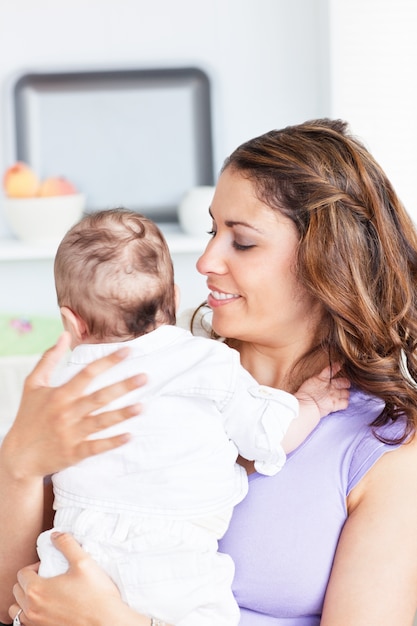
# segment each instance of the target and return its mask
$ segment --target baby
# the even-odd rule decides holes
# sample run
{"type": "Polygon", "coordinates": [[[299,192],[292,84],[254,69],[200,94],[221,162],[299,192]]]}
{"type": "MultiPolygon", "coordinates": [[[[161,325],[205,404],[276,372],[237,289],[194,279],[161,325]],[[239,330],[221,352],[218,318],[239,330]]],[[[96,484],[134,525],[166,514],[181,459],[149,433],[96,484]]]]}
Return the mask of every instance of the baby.
{"type": "MultiPolygon", "coordinates": [[[[189,331],[175,326],[178,296],[169,249],[158,227],[149,219],[123,208],[88,214],[64,236],[55,258],[55,277],[57,296],[64,327],[72,334],[72,352],[60,382],[70,378],[86,364],[123,346],[130,347],[130,357],[96,379],[95,389],[142,371],[148,375],[148,385],[123,397],[124,406],[139,401],[143,407],[141,414],[96,436],[129,431],[132,439],[122,447],[85,460],[52,476],[55,498],[55,530],[70,532],[115,581],[125,601],[142,614],[153,616],[152,623],[180,626],[236,626],[239,622],[239,609],[230,590],[235,568],[229,556],[218,552],[217,543],[227,529],[235,505],[245,497],[248,487],[246,471],[236,463],[238,455],[255,462],[256,471],[269,476],[281,470],[287,453],[297,447],[327,413],[348,406],[347,380],[333,378],[329,369],[305,382],[295,395],[259,385],[240,364],[239,353],[220,341],[193,336],[189,331]]],[[[39,536],[40,574],[47,577],[64,572],[68,566],[63,556],[53,548],[49,531],[39,536]]]]}

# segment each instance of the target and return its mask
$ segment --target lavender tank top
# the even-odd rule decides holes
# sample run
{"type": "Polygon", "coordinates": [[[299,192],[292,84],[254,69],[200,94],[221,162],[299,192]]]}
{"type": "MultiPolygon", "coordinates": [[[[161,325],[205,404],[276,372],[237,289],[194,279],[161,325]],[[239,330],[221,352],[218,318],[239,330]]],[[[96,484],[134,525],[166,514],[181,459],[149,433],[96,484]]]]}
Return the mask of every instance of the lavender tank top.
{"type": "MultiPolygon", "coordinates": [[[[383,409],[382,401],[357,391],[352,391],[348,409],[326,416],[301,446],[290,455],[282,471],[272,477],[250,474],[248,495],[235,509],[230,527],[220,543],[220,550],[231,555],[236,567],[233,589],[241,610],[240,626],[319,626],[324,597],[340,532],[347,517],[346,497],[365,474],[382,455],[396,447],[383,444],[374,435],[369,425],[383,409]]],[[[404,423],[396,423],[378,431],[394,437],[402,432],[404,423]]]]}

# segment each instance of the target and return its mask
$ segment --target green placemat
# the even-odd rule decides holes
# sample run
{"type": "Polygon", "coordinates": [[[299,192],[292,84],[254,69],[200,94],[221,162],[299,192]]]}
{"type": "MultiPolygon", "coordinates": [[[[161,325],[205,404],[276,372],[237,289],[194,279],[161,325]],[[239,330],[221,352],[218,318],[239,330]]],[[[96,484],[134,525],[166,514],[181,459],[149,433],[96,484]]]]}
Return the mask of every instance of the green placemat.
{"type": "Polygon", "coordinates": [[[59,316],[55,317],[33,316],[26,316],[18,314],[0,314],[0,356],[30,355],[42,353],[45,350],[53,345],[63,330],[62,322],[59,316]]]}

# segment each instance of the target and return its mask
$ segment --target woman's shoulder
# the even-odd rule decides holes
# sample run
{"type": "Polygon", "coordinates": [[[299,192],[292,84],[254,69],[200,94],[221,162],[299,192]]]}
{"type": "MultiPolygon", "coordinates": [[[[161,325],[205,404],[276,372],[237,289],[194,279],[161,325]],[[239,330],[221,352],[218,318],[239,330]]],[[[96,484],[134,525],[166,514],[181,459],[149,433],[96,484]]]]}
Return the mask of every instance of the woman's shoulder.
{"type": "Polygon", "coordinates": [[[320,425],[325,424],[327,419],[330,430],[338,431],[339,435],[342,431],[346,438],[351,438],[355,441],[365,439],[381,441],[393,441],[401,439],[405,432],[406,420],[400,417],[395,421],[389,421],[386,425],[375,427],[372,424],[382,412],[385,405],[382,399],[353,387],[350,393],[349,404],[346,409],[333,413],[321,420],[320,425]]]}
{"type": "Polygon", "coordinates": [[[348,409],[331,414],[321,421],[317,430],[315,443],[313,438],[312,443],[322,449],[325,447],[332,454],[339,456],[341,466],[345,472],[346,486],[346,492],[349,493],[358,483],[374,464],[384,455],[397,449],[401,445],[388,442],[400,439],[404,432],[406,421],[401,419],[376,428],[372,424],[381,413],[384,407],[384,402],[380,399],[356,389],[352,389],[348,409]]]}
{"type": "Polygon", "coordinates": [[[359,500],[366,493],[375,492],[380,489],[386,498],[388,492],[388,488],[392,487],[396,493],[400,490],[405,490],[409,495],[412,491],[416,496],[415,483],[415,477],[417,473],[417,436],[407,438],[404,443],[393,445],[381,443],[379,447],[380,452],[376,458],[381,462],[370,464],[369,470],[364,477],[366,479],[360,482],[356,481],[352,488],[357,485],[356,492],[354,500],[359,500]],[[388,454],[383,454],[386,452],[391,452],[388,454]]]}

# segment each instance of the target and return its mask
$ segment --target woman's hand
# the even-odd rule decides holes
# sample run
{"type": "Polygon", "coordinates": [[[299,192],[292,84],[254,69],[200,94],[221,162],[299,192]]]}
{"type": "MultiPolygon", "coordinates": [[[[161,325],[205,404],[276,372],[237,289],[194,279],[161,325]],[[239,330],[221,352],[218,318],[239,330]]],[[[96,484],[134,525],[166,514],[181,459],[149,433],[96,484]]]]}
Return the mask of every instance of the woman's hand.
{"type": "Polygon", "coordinates": [[[80,546],[70,534],[54,533],[52,537],[54,544],[64,555],[69,563],[69,569],[65,574],[50,578],[42,578],[37,573],[39,563],[24,568],[18,572],[18,582],[14,585],[13,592],[16,602],[8,609],[12,621],[21,608],[20,620],[24,626],[100,626],[133,624],[131,626],[149,626],[150,619],[137,614],[122,601],[118,589],[108,576],[80,546]]]}
{"type": "Polygon", "coordinates": [[[76,463],[85,458],[120,446],[128,440],[128,435],[122,435],[101,439],[88,440],[89,435],[140,413],[140,404],[116,410],[95,414],[96,411],[122,395],[146,383],[146,375],[138,375],[83,396],[87,387],[96,376],[123,360],[128,354],[128,349],[123,349],[91,363],[69,381],[58,387],[50,387],[50,381],[53,371],[64,355],[69,346],[69,333],[63,333],[55,346],[46,352],[25,382],[21,403],[15,420],[3,443],[1,451],[2,462],[13,477],[20,478],[48,475],[76,463]]]}
{"type": "Polygon", "coordinates": [[[36,558],[36,538],[41,531],[50,525],[52,511],[50,499],[45,498],[44,477],[88,457],[121,445],[128,440],[127,434],[101,439],[88,439],[91,434],[140,413],[140,405],[95,414],[95,412],[122,395],[144,384],[147,379],[141,374],[85,395],[86,388],[96,376],[122,361],[129,353],[128,349],[123,349],[91,363],[69,381],[59,387],[51,387],[50,382],[52,373],[69,347],[69,333],[63,333],[56,345],[45,353],[40,361],[26,380],[21,403],[15,421],[3,440],[0,450],[0,617],[3,621],[12,600],[12,589],[18,570],[36,558]]]}

